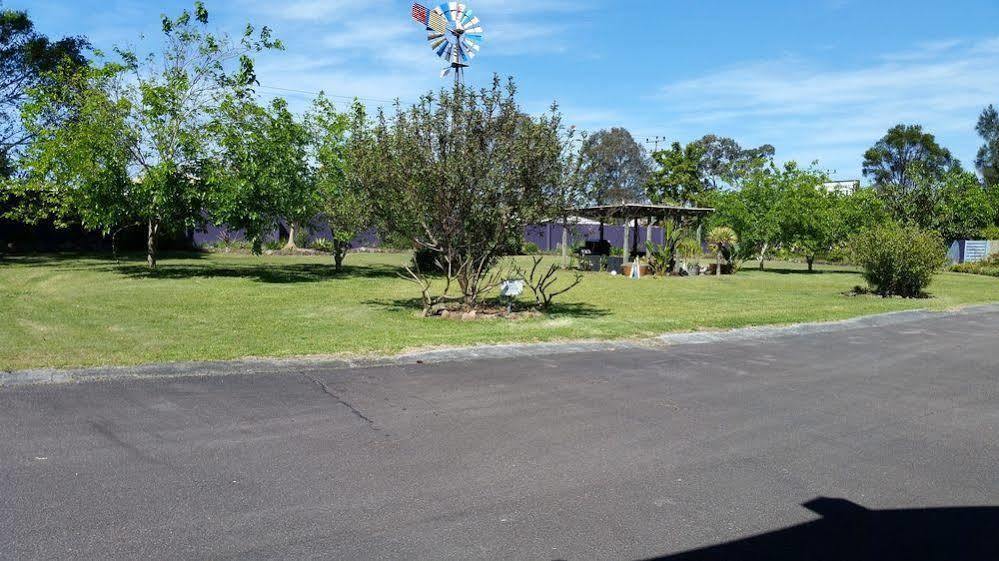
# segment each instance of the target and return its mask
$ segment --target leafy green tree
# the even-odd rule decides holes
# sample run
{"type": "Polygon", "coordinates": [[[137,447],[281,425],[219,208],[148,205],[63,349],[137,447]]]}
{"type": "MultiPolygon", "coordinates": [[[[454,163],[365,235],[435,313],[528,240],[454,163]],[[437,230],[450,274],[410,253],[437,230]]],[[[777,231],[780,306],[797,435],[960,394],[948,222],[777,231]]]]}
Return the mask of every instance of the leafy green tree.
{"type": "Polygon", "coordinates": [[[941,176],[930,174],[918,174],[916,178],[916,186],[910,206],[909,221],[922,227],[936,231],[946,240],[976,238],[981,230],[996,224],[999,211],[994,189],[985,188],[974,173],[958,170],[952,170],[941,176]]]}
{"type": "Polygon", "coordinates": [[[321,216],[331,230],[335,268],[339,271],[352,241],[363,229],[371,225],[370,207],[363,181],[364,174],[351,173],[351,165],[362,165],[371,139],[366,123],[367,118],[363,104],[355,103],[351,115],[345,115],[337,111],[334,104],[323,95],[314,102],[307,119],[313,148],[312,158],[316,166],[314,174],[320,205],[321,216]]]}
{"type": "Polygon", "coordinates": [[[710,203],[716,210],[711,219],[713,224],[730,226],[734,229],[740,239],[739,248],[745,258],[753,257],[758,261],[759,269],[763,270],[766,258],[776,245],[780,243],[782,218],[781,205],[783,194],[779,183],[774,176],[780,177],[781,171],[772,165],[769,170],[758,170],[748,177],[739,191],[720,191],[713,194],[710,203]]]}
{"type": "Polygon", "coordinates": [[[826,191],[821,185],[829,179],[825,173],[810,169],[802,169],[791,163],[777,177],[780,182],[779,188],[781,195],[781,241],[804,254],[809,271],[813,271],[814,262],[817,255],[829,251],[839,239],[843,232],[841,206],[843,196],[826,191]]]}
{"type": "Polygon", "coordinates": [[[765,169],[772,160],[775,153],[774,147],[768,144],[753,148],[743,148],[734,139],[713,135],[707,135],[694,142],[703,148],[703,155],[700,164],[700,174],[708,189],[717,190],[725,186],[739,188],[744,180],[758,170],[765,169]]]}
{"type": "Polygon", "coordinates": [[[116,49],[121,61],[93,66],[78,76],[63,71],[54,77],[59,87],[34,89],[25,111],[28,128],[36,137],[27,154],[28,179],[23,185],[24,190],[40,197],[65,220],[79,219],[88,227],[109,231],[126,223],[142,222],[147,228],[147,263],[151,269],[156,266],[157,240],[163,228],[179,229],[192,227],[203,219],[205,181],[202,168],[212,154],[210,126],[225,99],[247,95],[256,80],[251,54],[280,46],[265,26],[258,33],[249,25],[238,39],[207,32],[209,15],[203,4],[197,1],[192,12],[185,10],[176,18],[162,17],[162,51],[141,58],[130,50],[116,49]],[[71,106],[75,118],[53,124],[45,116],[71,106]],[[73,83],[67,94],[66,83],[73,83]]]}
{"type": "Polygon", "coordinates": [[[660,204],[676,204],[680,205],[699,204],[705,191],[705,182],[702,173],[702,162],[704,155],[704,147],[696,142],[683,146],[675,141],[669,148],[655,152],[652,157],[658,167],[651,175],[646,185],[646,191],[650,201],[660,204]]]}
{"type": "Polygon", "coordinates": [[[916,186],[916,173],[938,177],[953,169],[960,169],[960,163],[947,149],[940,146],[932,134],[924,132],[921,125],[900,125],[890,128],[883,138],[864,153],[863,174],[872,180],[877,191],[897,218],[903,216],[905,202],[916,186]]]}
{"type": "Polygon", "coordinates": [[[266,107],[260,106],[252,97],[232,96],[222,103],[210,128],[217,154],[204,165],[202,172],[209,187],[207,204],[214,222],[235,229],[243,229],[256,254],[261,251],[262,237],[276,226],[278,221],[298,210],[302,200],[310,196],[314,181],[309,160],[309,131],[289,110],[284,99],[276,98],[266,107]]]}
{"type": "Polygon", "coordinates": [[[594,202],[598,204],[615,204],[621,202],[637,202],[644,198],[643,187],[649,174],[649,165],[645,149],[633,137],[628,130],[620,127],[615,127],[608,130],[602,130],[587,137],[581,146],[585,173],[588,179],[594,202]]]}
{"type": "MultiPolygon", "coordinates": [[[[82,37],[69,37],[53,40],[37,31],[27,12],[0,8],[0,178],[10,177],[14,171],[14,164],[19,152],[32,138],[31,132],[22,126],[20,115],[21,108],[31,89],[50,84],[51,74],[61,68],[74,67],[80,68],[86,65],[86,52],[89,47],[88,41],[82,37]]],[[[54,118],[60,114],[51,114],[54,118]]]]}
{"type": "Polygon", "coordinates": [[[426,314],[446,297],[452,282],[458,285],[465,308],[476,308],[484,294],[498,283],[500,275],[493,270],[505,244],[521,232],[524,225],[546,217],[552,186],[558,183],[561,121],[557,113],[535,118],[527,116],[517,106],[512,79],[505,87],[495,77],[491,87],[477,92],[463,87],[422,97],[418,103],[406,109],[398,105],[392,118],[380,114],[369,133],[373,139],[350,165],[350,173],[359,175],[353,180],[364,187],[381,231],[407,237],[415,247],[431,250],[444,273],[446,286],[435,296],[425,271],[408,268],[409,277],[421,287],[426,314]]]}
{"type": "Polygon", "coordinates": [[[987,186],[993,186],[999,184],[999,113],[993,105],[989,105],[981,114],[977,123],[976,130],[982,138],[984,143],[977,153],[976,165],[987,186]]]}

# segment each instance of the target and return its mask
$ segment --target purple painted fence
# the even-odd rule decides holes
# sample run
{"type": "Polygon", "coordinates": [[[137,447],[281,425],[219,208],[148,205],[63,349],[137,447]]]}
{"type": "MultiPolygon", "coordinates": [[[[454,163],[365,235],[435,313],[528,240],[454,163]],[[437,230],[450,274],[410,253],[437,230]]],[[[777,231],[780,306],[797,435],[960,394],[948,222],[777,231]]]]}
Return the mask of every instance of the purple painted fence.
{"type": "MultiPolygon", "coordinates": [[[[524,243],[535,243],[541,251],[557,251],[561,243],[563,225],[548,223],[525,226],[524,243]]],[[[211,245],[224,240],[237,241],[245,240],[242,230],[229,230],[224,227],[208,225],[202,229],[197,230],[194,235],[194,243],[198,246],[211,245]]],[[[569,246],[581,244],[586,240],[599,240],[599,226],[595,224],[569,225],[569,246]]],[[[360,234],[352,241],[351,246],[355,248],[366,247],[371,248],[378,247],[380,243],[377,233],[373,228],[360,234]]],[[[624,236],[624,226],[616,225],[604,225],[604,237],[612,247],[622,247],[624,236]]],[[[329,240],[332,236],[329,226],[318,225],[308,229],[308,241],[324,238],[329,240]]],[[[640,226],[637,230],[639,251],[644,251],[646,238],[646,226],[640,226]]],[[[651,240],[656,244],[663,244],[663,229],[654,226],[651,240]]],[[[270,239],[277,239],[280,233],[276,229],[269,234],[270,239]]],[[[635,228],[631,228],[632,240],[636,233],[635,228]]]]}
{"type": "MultiPolygon", "coordinates": [[[[543,251],[557,251],[561,243],[563,226],[559,224],[549,224],[530,225],[525,227],[524,238],[526,243],[534,243],[543,251]]],[[[570,247],[588,240],[600,240],[599,225],[594,224],[568,225],[570,247]]],[[[624,226],[614,225],[604,225],[604,238],[613,247],[623,247],[624,233],[624,226]]],[[[638,229],[638,249],[644,252],[646,237],[646,227],[641,225],[638,229]]],[[[653,227],[652,240],[654,244],[663,244],[663,228],[653,227]]],[[[635,228],[631,227],[631,241],[635,235],[635,228]]]]}

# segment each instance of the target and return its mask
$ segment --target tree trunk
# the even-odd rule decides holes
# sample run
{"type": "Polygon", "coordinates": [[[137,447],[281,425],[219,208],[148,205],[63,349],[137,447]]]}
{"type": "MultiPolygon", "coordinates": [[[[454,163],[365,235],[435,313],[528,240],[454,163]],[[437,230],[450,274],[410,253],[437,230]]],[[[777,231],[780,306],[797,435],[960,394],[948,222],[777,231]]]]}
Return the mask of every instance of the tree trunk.
{"type": "Polygon", "coordinates": [[[344,258],[346,253],[349,246],[338,241],[334,241],[334,245],[333,256],[334,261],[335,271],[341,271],[344,258]]]}
{"type": "Polygon", "coordinates": [[[720,248],[716,253],[716,276],[720,277],[722,273],[721,258],[721,253],[720,248]]]}
{"type": "Polygon", "coordinates": [[[157,239],[159,227],[159,221],[154,219],[149,219],[148,223],[147,242],[147,267],[154,270],[156,266],[157,250],[157,239]]]}
{"type": "Polygon", "coordinates": [[[765,260],[766,252],[769,246],[769,243],[764,243],[759,253],[758,259],[759,263],[759,270],[762,271],[764,270],[764,264],[765,260]]]}
{"type": "Polygon", "coordinates": [[[300,224],[296,221],[290,221],[289,224],[289,233],[288,240],[286,244],[283,249],[288,250],[293,250],[297,249],[297,246],[295,240],[297,234],[300,228],[300,224]]]}
{"type": "Polygon", "coordinates": [[[813,255],[811,256],[806,256],[806,261],[808,266],[808,270],[809,272],[813,272],[813,267],[815,256],[813,255]]]}
{"type": "Polygon", "coordinates": [[[561,242],[562,246],[562,269],[568,269],[570,264],[569,256],[568,241],[568,225],[565,221],[562,226],[562,238],[561,242]]]}

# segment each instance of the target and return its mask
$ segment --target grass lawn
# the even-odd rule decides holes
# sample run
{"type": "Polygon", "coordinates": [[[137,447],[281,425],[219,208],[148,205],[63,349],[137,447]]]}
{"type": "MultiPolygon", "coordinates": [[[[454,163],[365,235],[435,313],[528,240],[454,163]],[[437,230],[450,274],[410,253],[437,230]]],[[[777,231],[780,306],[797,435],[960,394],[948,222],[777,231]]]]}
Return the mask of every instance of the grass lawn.
{"type": "Polygon", "coordinates": [[[766,273],[747,269],[734,276],[633,280],[588,272],[583,284],[557,301],[559,308],[547,318],[463,321],[420,317],[412,305],[419,293],[416,287],[396,276],[397,266],[409,257],[401,254],[361,254],[347,256],[348,270],[335,276],[328,257],[183,254],[164,256],[156,273],[147,273],[139,257],[119,265],[102,256],[44,256],[8,257],[0,263],[0,370],[235,358],[239,357],[392,353],[421,347],[570,339],[646,337],[666,332],[839,319],[866,314],[918,308],[945,309],[973,303],[999,301],[999,278],[943,272],[930,287],[933,299],[914,300],[849,297],[841,294],[863,281],[853,269],[824,266],[811,275],[795,264],[773,264],[766,273]]]}

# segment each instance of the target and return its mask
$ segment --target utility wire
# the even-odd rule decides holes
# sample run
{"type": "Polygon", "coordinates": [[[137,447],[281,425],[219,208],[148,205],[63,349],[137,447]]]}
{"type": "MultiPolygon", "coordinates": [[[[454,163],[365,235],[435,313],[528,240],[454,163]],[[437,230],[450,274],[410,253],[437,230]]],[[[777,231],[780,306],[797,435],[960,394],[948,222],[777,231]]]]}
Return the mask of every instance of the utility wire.
{"type": "MultiPolygon", "coordinates": [[[[368,101],[382,103],[395,103],[395,100],[354,96],[336,95],[323,92],[328,97],[349,100],[357,99],[363,101],[368,101]]],[[[288,88],[264,85],[258,85],[258,87],[266,89],[298,93],[315,96],[321,95],[319,92],[310,91],[288,88]]]]}

